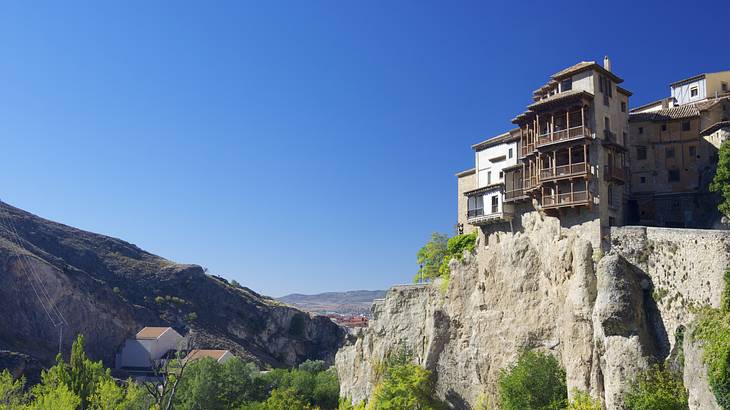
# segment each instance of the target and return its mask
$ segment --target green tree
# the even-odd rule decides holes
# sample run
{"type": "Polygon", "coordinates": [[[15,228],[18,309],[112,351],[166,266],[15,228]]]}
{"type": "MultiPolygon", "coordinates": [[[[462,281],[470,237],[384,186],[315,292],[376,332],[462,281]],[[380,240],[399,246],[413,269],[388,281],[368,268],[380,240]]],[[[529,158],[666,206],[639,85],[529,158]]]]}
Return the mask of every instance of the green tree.
{"type": "Polygon", "coordinates": [[[573,398],[571,399],[569,404],[566,410],[601,410],[601,404],[599,400],[591,397],[588,393],[576,390],[573,394],[573,398]]]}
{"type": "Polygon", "coordinates": [[[30,410],[76,410],[81,407],[82,403],[81,398],[70,390],[64,383],[54,385],[48,385],[43,388],[36,391],[34,400],[27,408],[30,410]]]}
{"type": "Polygon", "coordinates": [[[417,253],[417,262],[420,266],[417,274],[414,278],[414,283],[422,279],[429,280],[434,279],[440,275],[439,270],[447,254],[448,235],[435,232],[431,234],[431,238],[417,253]]]}
{"type": "Polygon", "coordinates": [[[688,409],[688,396],[680,376],[674,374],[668,370],[658,366],[654,367],[638,374],[626,395],[625,400],[626,407],[631,410],[681,410],[688,409]]]}
{"type": "Polygon", "coordinates": [[[100,379],[94,390],[94,394],[89,399],[90,408],[97,410],[138,410],[149,409],[149,398],[139,385],[129,380],[123,385],[119,385],[112,379],[100,379]]]}
{"type": "Polygon", "coordinates": [[[723,142],[719,150],[719,160],[714,178],[710,185],[710,189],[711,191],[720,193],[722,199],[718,207],[719,210],[725,215],[730,217],[730,143],[728,141],[723,142]]]}
{"type": "Polygon", "coordinates": [[[19,408],[25,399],[24,388],[25,382],[25,378],[22,377],[16,380],[10,372],[6,369],[0,373],[0,410],[9,410],[19,408]]]}
{"type": "Polygon", "coordinates": [[[285,409],[290,410],[308,410],[312,407],[305,401],[300,398],[295,390],[278,388],[273,390],[270,396],[263,405],[266,410],[281,410],[285,409]]]}
{"type": "Polygon", "coordinates": [[[384,380],[376,387],[370,407],[375,410],[397,410],[406,409],[410,410],[423,409],[434,409],[439,407],[433,397],[433,384],[430,371],[415,364],[408,363],[395,365],[387,369],[384,380]]]}
{"type": "Polygon", "coordinates": [[[184,409],[209,409],[214,410],[227,408],[223,400],[221,388],[223,388],[221,366],[214,359],[205,357],[191,362],[187,367],[184,375],[180,380],[175,397],[175,408],[184,409]]]}
{"type": "Polygon", "coordinates": [[[501,408],[505,410],[551,410],[564,409],[567,404],[567,389],[565,372],[553,356],[536,351],[524,351],[520,355],[516,363],[510,367],[501,371],[498,382],[501,408]]]}

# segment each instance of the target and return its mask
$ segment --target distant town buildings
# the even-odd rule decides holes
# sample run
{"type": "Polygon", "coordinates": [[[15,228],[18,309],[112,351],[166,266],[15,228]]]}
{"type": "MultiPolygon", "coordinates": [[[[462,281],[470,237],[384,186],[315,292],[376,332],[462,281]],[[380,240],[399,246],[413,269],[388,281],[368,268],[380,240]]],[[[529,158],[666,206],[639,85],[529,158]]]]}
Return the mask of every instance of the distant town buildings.
{"type": "Polygon", "coordinates": [[[709,227],[719,219],[714,200],[707,188],[714,174],[719,145],[730,136],[729,71],[703,74],[670,84],[670,97],[629,110],[630,91],[620,86],[623,80],[611,70],[611,63],[606,56],[603,65],[592,62],[581,62],[552,75],[546,84],[534,91],[532,103],[511,121],[517,128],[472,146],[475,154],[475,167],[457,174],[458,203],[458,226],[462,233],[480,229],[486,234],[492,231],[518,229],[522,213],[538,210],[560,219],[562,225],[585,230],[585,236],[597,247],[605,239],[610,227],[631,224],[683,227],[709,227]]]}

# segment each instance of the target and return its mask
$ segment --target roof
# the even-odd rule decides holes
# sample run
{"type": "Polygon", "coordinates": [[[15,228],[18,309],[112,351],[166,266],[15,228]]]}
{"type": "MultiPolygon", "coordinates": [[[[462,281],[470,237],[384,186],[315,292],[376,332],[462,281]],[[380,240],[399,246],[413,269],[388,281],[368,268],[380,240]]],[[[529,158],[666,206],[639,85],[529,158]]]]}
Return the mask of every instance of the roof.
{"type": "Polygon", "coordinates": [[[476,173],[475,172],[475,168],[471,168],[460,172],[455,175],[458,177],[462,177],[476,173]]]}
{"type": "Polygon", "coordinates": [[[516,128],[509,131],[499,135],[490,138],[486,140],[476,144],[472,145],[472,149],[477,150],[500,144],[501,143],[508,142],[519,139],[519,134],[515,133],[520,129],[516,128]]]}
{"type": "Polygon", "coordinates": [[[194,349],[188,354],[184,360],[187,361],[196,360],[208,357],[216,361],[221,360],[227,353],[231,353],[227,350],[218,350],[198,349],[194,349]]]}
{"type": "Polygon", "coordinates": [[[718,130],[724,128],[730,128],[730,121],[719,121],[701,131],[699,136],[704,136],[713,133],[718,130]]]}
{"type": "Polygon", "coordinates": [[[701,112],[709,108],[718,102],[714,100],[712,101],[705,101],[693,104],[687,104],[675,107],[648,112],[634,113],[630,113],[629,120],[632,122],[657,121],[663,121],[695,117],[699,116],[701,112]]]}
{"type": "Polygon", "coordinates": [[[469,191],[465,191],[463,194],[466,196],[471,196],[477,194],[486,192],[503,187],[505,183],[499,182],[497,183],[491,184],[486,186],[474,189],[469,191]]]}
{"type": "Polygon", "coordinates": [[[705,78],[708,75],[723,73],[730,72],[730,70],[725,70],[727,71],[722,71],[707,73],[703,73],[671,83],[670,86],[673,87],[677,85],[681,85],[685,83],[691,82],[705,78]]]}
{"type": "Polygon", "coordinates": [[[139,331],[136,335],[136,339],[158,339],[163,334],[169,330],[174,330],[170,327],[145,327],[139,331]]]}
{"type": "Polygon", "coordinates": [[[622,87],[618,86],[616,86],[617,91],[622,93],[625,95],[629,96],[629,97],[633,95],[633,93],[626,89],[622,87]]]}
{"type": "Polygon", "coordinates": [[[593,98],[593,94],[583,90],[571,90],[565,92],[559,93],[544,99],[538,101],[528,105],[528,109],[533,110],[538,107],[541,107],[566,100],[573,99],[577,99],[584,96],[589,98],[593,98]]]}
{"type": "Polygon", "coordinates": [[[614,82],[622,84],[623,80],[610,71],[607,70],[602,66],[598,64],[594,61],[583,61],[564,69],[552,75],[551,78],[557,81],[565,77],[587,70],[594,69],[610,77],[614,82]]]}

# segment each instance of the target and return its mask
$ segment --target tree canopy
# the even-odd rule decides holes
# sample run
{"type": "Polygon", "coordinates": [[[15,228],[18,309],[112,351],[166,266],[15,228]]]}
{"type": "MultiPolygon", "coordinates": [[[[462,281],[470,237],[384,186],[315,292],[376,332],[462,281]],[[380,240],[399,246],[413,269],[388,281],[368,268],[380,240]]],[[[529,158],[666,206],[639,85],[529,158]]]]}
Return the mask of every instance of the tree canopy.
{"type": "Polygon", "coordinates": [[[715,176],[710,186],[711,191],[720,193],[722,199],[718,207],[719,211],[730,218],[730,141],[724,141],[719,150],[719,158],[715,176]]]}

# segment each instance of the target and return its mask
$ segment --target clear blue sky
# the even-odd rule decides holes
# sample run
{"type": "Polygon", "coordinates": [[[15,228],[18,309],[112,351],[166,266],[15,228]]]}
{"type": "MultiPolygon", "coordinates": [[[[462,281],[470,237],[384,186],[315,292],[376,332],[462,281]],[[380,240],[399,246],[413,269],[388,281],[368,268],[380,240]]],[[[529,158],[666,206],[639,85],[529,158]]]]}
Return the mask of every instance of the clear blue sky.
{"type": "Polygon", "coordinates": [[[599,60],[608,53],[616,73],[626,79],[624,86],[634,92],[633,107],[667,95],[669,82],[706,71],[730,69],[727,23],[730,2],[613,2],[600,8],[587,1],[523,3],[399,1],[72,2],[3,2],[0,6],[0,128],[0,199],[42,216],[88,230],[119,237],[172,260],[197,264],[268,295],[355,289],[375,289],[409,281],[415,270],[415,252],[433,231],[451,232],[456,218],[455,172],[471,167],[473,159],[470,145],[510,128],[509,120],[529,103],[532,90],[543,84],[549,75],[580,60],[599,60]]]}

